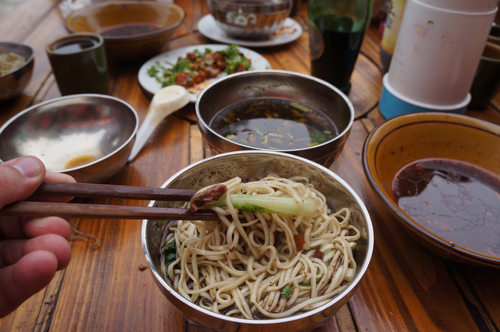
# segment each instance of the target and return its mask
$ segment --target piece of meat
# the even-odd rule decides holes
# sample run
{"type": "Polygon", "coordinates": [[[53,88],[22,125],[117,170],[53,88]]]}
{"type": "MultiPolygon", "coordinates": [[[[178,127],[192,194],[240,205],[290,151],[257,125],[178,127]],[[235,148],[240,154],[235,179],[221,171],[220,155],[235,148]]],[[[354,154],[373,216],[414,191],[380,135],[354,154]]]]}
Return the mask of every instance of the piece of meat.
{"type": "Polygon", "coordinates": [[[216,77],[220,74],[220,70],[211,66],[206,66],[204,69],[207,73],[210,78],[216,77]]]}
{"type": "Polygon", "coordinates": [[[202,192],[198,192],[191,198],[190,203],[190,208],[191,212],[195,212],[202,206],[208,203],[219,200],[222,196],[226,193],[227,189],[226,185],[220,184],[216,184],[206,190],[202,192]]]}
{"type": "Polygon", "coordinates": [[[301,252],[303,249],[304,243],[305,245],[305,240],[298,234],[294,234],[294,238],[296,246],[297,252],[301,252]]]}
{"type": "Polygon", "coordinates": [[[193,86],[194,84],[192,80],[190,82],[188,79],[190,76],[190,74],[186,73],[180,73],[176,75],[175,82],[176,84],[187,88],[193,86]]]}

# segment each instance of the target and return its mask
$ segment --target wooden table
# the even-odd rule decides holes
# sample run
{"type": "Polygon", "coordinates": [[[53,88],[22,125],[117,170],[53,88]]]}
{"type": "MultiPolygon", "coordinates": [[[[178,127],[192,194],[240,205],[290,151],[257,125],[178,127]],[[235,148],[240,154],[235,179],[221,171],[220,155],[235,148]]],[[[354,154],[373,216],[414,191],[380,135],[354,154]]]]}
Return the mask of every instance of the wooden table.
{"type": "MultiPolygon", "coordinates": [[[[404,231],[389,211],[378,199],[366,180],[361,164],[361,150],[365,139],[374,126],[384,121],[377,107],[381,89],[381,77],[377,27],[371,27],[365,39],[352,81],[353,87],[349,95],[355,106],[357,117],[344,150],[331,169],[345,179],[363,199],[372,217],[376,234],[374,255],[370,266],[357,292],[326,326],[316,331],[500,331],[500,270],[459,265],[442,259],[414,242],[404,231]]],[[[158,290],[149,271],[140,269],[146,264],[140,240],[140,220],[121,220],[76,219],[69,222],[75,229],[88,234],[86,240],[72,240],[72,261],[66,269],[58,273],[49,286],[26,302],[16,311],[0,321],[0,330],[7,331],[195,331],[200,329],[189,325],[158,290]],[[93,240],[91,235],[103,242],[97,249],[89,245],[93,240]]],[[[31,105],[60,96],[44,49],[45,43],[67,34],[56,0],[25,0],[0,18],[0,39],[21,42],[32,46],[35,51],[35,67],[33,79],[21,97],[0,105],[0,124],[31,105]]],[[[178,170],[206,156],[195,121],[194,106],[190,104],[162,122],[141,154],[108,182],[115,184],[158,187],[178,170]]],[[[306,10],[305,4],[296,20],[305,28],[303,35],[292,44],[256,50],[268,59],[273,68],[309,74],[309,57],[306,10]]],[[[124,66],[110,64],[112,80],[110,94],[127,101],[136,109],[142,122],[150,104],[137,83],[137,73],[141,63],[124,66]]],[[[212,42],[197,32],[197,21],[208,12],[204,0],[175,0],[189,14],[169,44],[168,49],[212,42]]],[[[500,124],[500,95],[497,95],[491,106],[485,111],[467,111],[467,115],[500,124]]],[[[92,200],[98,203],[147,205],[146,201],[92,200]]]]}

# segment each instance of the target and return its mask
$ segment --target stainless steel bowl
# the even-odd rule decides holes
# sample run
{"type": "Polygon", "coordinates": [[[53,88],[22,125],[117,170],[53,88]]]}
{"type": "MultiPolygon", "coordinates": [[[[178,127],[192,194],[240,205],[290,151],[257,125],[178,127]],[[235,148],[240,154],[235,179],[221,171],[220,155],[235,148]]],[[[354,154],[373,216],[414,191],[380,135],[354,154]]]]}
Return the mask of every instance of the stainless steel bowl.
{"type": "Polygon", "coordinates": [[[32,77],[34,65],[34,53],[32,48],[24,44],[11,42],[0,42],[0,54],[5,53],[13,53],[24,56],[26,59],[25,63],[20,67],[15,70],[0,77],[0,101],[6,100],[20,95],[29,83],[32,77]]]}
{"type": "Polygon", "coordinates": [[[48,171],[63,172],[72,176],[79,182],[88,182],[97,183],[104,182],[121,169],[127,161],[134,143],[139,121],[136,111],[127,103],[117,98],[104,95],[90,94],[81,94],[62,97],[51,100],[32,106],[13,117],[0,128],[0,162],[26,155],[33,155],[41,159],[45,164],[48,171]]]}
{"type": "Polygon", "coordinates": [[[280,29],[291,10],[292,0],[254,0],[250,1],[246,0],[207,0],[210,11],[215,20],[216,24],[229,35],[236,38],[249,39],[264,39],[271,35],[280,29]]]}
{"type": "Polygon", "coordinates": [[[309,148],[280,151],[300,156],[314,161],[324,166],[329,167],[340,153],[348,137],[354,118],[354,109],[349,99],[339,90],[330,84],[308,75],[284,71],[272,70],[264,71],[249,71],[230,75],[212,84],[203,91],[196,102],[196,112],[198,125],[203,137],[204,143],[213,155],[226,152],[242,150],[259,150],[259,149],[232,141],[219,134],[212,129],[208,125],[217,112],[227,106],[244,100],[269,97],[289,99],[320,110],[332,119],[338,130],[339,134],[334,138],[324,143],[309,148]]]}
{"type": "MultiPolygon", "coordinates": [[[[244,332],[267,331],[280,332],[309,331],[328,322],[331,318],[349,299],[355,292],[368,267],[373,252],[374,236],[371,220],[366,208],[361,200],[351,187],[337,175],[325,168],[305,159],[287,154],[265,151],[240,151],[219,155],[188,166],[174,175],[162,185],[162,188],[174,188],[199,189],[208,185],[225,181],[236,176],[243,178],[261,178],[271,173],[284,177],[300,175],[308,176],[310,180],[325,196],[329,207],[333,209],[350,206],[353,212],[353,224],[360,229],[361,236],[354,251],[354,257],[358,265],[355,277],[347,289],[343,291],[322,307],[286,318],[278,319],[250,320],[230,317],[208,311],[192,303],[176,292],[161,275],[158,251],[162,237],[162,231],[153,220],[143,220],[141,236],[144,252],[155,282],[162,293],[179,310],[189,323],[211,331],[233,331],[244,332]]],[[[149,206],[172,207],[175,203],[170,202],[159,202],[151,201],[149,206]]]]}

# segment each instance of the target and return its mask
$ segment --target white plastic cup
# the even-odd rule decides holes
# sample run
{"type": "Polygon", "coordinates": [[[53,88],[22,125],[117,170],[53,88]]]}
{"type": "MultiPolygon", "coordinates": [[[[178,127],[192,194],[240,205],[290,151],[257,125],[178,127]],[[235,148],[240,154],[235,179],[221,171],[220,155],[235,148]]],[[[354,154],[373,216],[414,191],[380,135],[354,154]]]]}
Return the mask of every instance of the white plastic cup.
{"type": "Polygon", "coordinates": [[[387,82],[394,91],[408,99],[436,106],[445,106],[462,104],[466,100],[497,9],[497,0],[408,0],[406,6],[391,64],[389,69],[387,82]]]}

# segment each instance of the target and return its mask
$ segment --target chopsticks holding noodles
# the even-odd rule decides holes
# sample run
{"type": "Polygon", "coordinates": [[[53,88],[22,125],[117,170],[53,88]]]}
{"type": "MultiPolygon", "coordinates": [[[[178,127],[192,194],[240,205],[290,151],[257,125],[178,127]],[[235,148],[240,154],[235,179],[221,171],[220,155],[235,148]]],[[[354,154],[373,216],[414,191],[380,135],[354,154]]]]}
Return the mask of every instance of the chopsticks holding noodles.
{"type": "MultiPolygon", "coordinates": [[[[22,201],[5,206],[0,212],[0,216],[15,216],[36,217],[57,216],[67,218],[85,217],[90,218],[128,219],[188,220],[216,221],[220,219],[216,213],[210,210],[198,210],[192,213],[189,209],[175,208],[130,206],[124,205],[110,205],[92,204],[22,201]]],[[[43,182],[41,186],[36,190],[32,197],[49,196],[60,196],[94,198],[114,198],[148,200],[175,201],[189,201],[196,194],[197,190],[153,188],[103,184],[73,183],[43,182]]]]}

